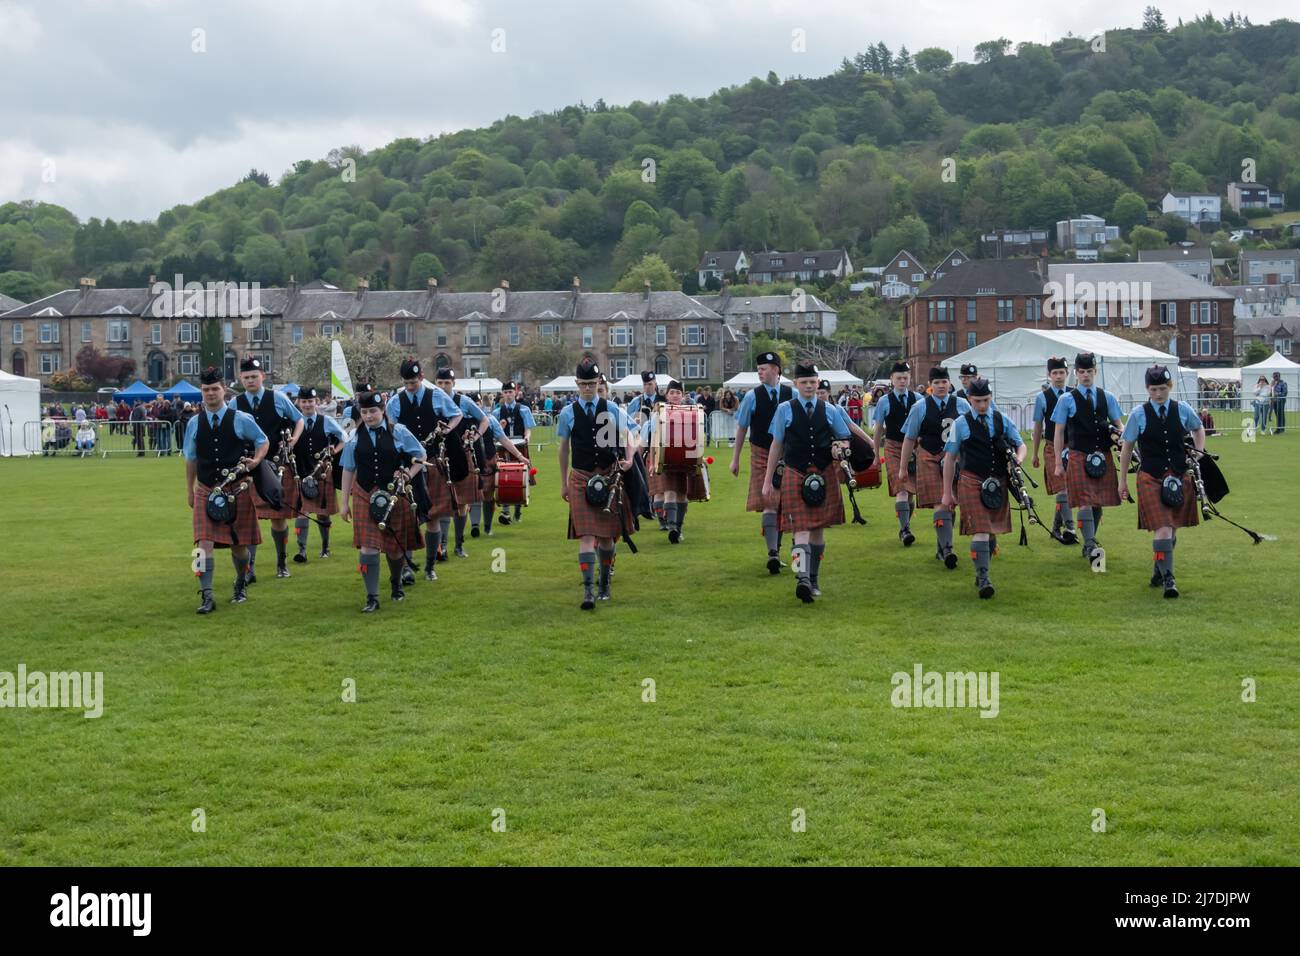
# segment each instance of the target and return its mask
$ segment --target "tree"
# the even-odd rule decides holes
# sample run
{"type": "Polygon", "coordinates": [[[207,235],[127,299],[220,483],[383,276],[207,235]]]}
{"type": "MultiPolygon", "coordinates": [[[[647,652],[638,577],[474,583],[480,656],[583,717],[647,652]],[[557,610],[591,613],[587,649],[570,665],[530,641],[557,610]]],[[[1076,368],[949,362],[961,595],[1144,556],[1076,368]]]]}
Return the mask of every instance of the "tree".
{"type": "Polygon", "coordinates": [[[1143,11],[1142,31],[1163,33],[1167,32],[1167,25],[1160,10],[1153,6],[1148,6],[1143,11]]]}
{"type": "Polygon", "coordinates": [[[790,158],[791,166],[796,175],[803,179],[812,179],[817,173],[817,158],[813,150],[806,146],[796,146],[791,152],[790,158]]]}
{"type": "Polygon", "coordinates": [[[424,252],[416,255],[412,258],[407,272],[406,288],[412,290],[418,290],[427,288],[427,280],[434,277],[440,282],[444,281],[446,273],[442,263],[435,254],[424,252]]]}
{"type": "Polygon", "coordinates": [[[953,62],[953,55],[942,48],[928,47],[917,52],[913,59],[917,71],[921,73],[941,74],[949,70],[953,62]]]}
{"type": "Polygon", "coordinates": [[[645,256],[624,275],[614,287],[614,292],[644,292],[646,280],[650,281],[652,291],[676,291],[679,287],[679,283],[674,277],[666,262],[658,255],[653,254],[645,256]]]}
{"type": "Polygon", "coordinates": [[[577,353],[563,344],[537,342],[512,349],[508,355],[511,368],[530,372],[538,379],[546,381],[561,375],[570,374],[577,363],[577,353]]]}
{"type": "Polygon", "coordinates": [[[1006,56],[1011,47],[1011,41],[1005,38],[981,42],[975,46],[975,62],[980,63],[988,63],[1006,56]]]}
{"type": "Polygon", "coordinates": [[[562,241],[535,227],[502,227],[490,233],[480,256],[480,272],[494,280],[506,277],[517,290],[563,288],[576,263],[577,247],[570,241],[562,241]]]}
{"type": "Polygon", "coordinates": [[[659,215],[650,203],[640,200],[636,200],[628,206],[623,219],[623,234],[635,226],[644,225],[650,225],[658,229],[659,215]]]}
{"type": "Polygon", "coordinates": [[[37,276],[29,272],[23,271],[0,272],[0,293],[9,296],[25,303],[41,297],[43,284],[37,276]]]}
{"type": "Polygon", "coordinates": [[[586,247],[598,244],[606,238],[608,228],[604,212],[599,202],[592,193],[584,189],[580,189],[572,194],[561,209],[557,225],[559,236],[574,240],[579,246],[586,247]]]}
{"type": "Polygon", "coordinates": [[[303,339],[295,348],[289,362],[289,373],[297,383],[319,387],[328,387],[332,357],[332,341],[339,340],[354,383],[367,381],[382,389],[399,385],[398,369],[407,351],[385,337],[360,334],[347,334],[329,338],[313,335],[303,339]]]}
{"type": "Polygon", "coordinates": [[[649,254],[656,251],[662,239],[661,234],[656,226],[647,224],[634,226],[626,231],[615,248],[613,258],[615,274],[622,275],[649,254]]]}
{"type": "Polygon", "coordinates": [[[270,178],[267,174],[260,171],[253,167],[239,182],[241,183],[251,182],[264,187],[270,187],[271,183],[270,178]]]}
{"type": "Polygon", "coordinates": [[[258,235],[249,238],[235,257],[244,280],[260,282],[264,285],[277,285],[283,283],[285,277],[285,254],[280,242],[270,236],[258,235]]]}
{"type": "Polygon", "coordinates": [[[700,293],[701,289],[698,279],[698,273],[694,270],[687,270],[684,274],[681,291],[688,296],[694,296],[700,293]]]}
{"type": "Polygon", "coordinates": [[[1262,341],[1252,341],[1246,344],[1241,365],[1246,366],[1256,364],[1270,358],[1273,350],[1271,346],[1262,341]]]}
{"type": "Polygon", "coordinates": [[[1148,216],[1146,203],[1141,196],[1133,192],[1126,192],[1117,199],[1110,213],[1109,222],[1119,226],[1122,233],[1127,233],[1137,225],[1145,224],[1148,216]]]}
{"type": "Polygon", "coordinates": [[[1168,244],[1168,239],[1164,233],[1156,229],[1140,225],[1133,228],[1130,237],[1135,250],[1141,250],[1164,249],[1168,244]]]}
{"type": "Polygon", "coordinates": [[[714,162],[697,149],[687,148],[672,151],[665,156],[657,169],[657,189],[663,204],[682,210],[687,191],[698,189],[706,207],[711,206],[717,197],[721,176],[714,162]]]}
{"type": "Polygon", "coordinates": [[[200,359],[200,368],[213,367],[224,371],[224,363],[225,345],[221,320],[214,317],[205,319],[201,326],[200,359]]]}
{"type": "Polygon", "coordinates": [[[125,385],[127,379],[135,375],[137,365],[132,358],[101,354],[93,345],[86,345],[77,353],[74,363],[75,371],[83,378],[88,380],[96,386],[115,385],[125,385]]]}

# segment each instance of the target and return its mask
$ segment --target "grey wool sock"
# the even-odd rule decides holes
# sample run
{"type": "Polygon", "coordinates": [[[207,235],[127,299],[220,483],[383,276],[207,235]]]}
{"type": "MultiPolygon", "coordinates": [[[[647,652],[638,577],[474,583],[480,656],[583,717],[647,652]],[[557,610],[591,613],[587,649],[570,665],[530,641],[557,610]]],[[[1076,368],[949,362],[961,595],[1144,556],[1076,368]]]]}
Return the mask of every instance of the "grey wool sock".
{"type": "Polygon", "coordinates": [[[306,548],[308,537],[308,530],[310,523],[309,519],[302,517],[298,517],[295,521],[295,529],[297,544],[300,549],[306,548]]]}
{"type": "Polygon", "coordinates": [[[377,596],[379,583],[379,555],[363,553],[358,557],[366,589],[368,596],[377,596]]]}
{"type": "Polygon", "coordinates": [[[684,521],[687,511],[689,502],[683,501],[678,501],[678,524],[679,528],[684,521]]]}
{"type": "Polygon", "coordinates": [[[470,521],[472,525],[476,527],[481,524],[482,516],[482,502],[474,502],[470,508],[470,521]]]}
{"type": "Polygon", "coordinates": [[[457,514],[454,518],[455,526],[455,543],[458,548],[463,547],[466,522],[466,516],[457,514]]]}
{"type": "Polygon", "coordinates": [[[588,586],[592,586],[594,579],[594,571],[597,557],[595,552],[580,552],[578,558],[582,574],[584,584],[588,586]]]}
{"type": "Polygon", "coordinates": [[[1073,529],[1074,525],[1072,518],[1072,514],[1068,504],[1068,494],[1065,492],[1060,492],[1055,497],[1055,514],[1053,530],[1056,530],[1063,526],[1069,529],[1073,529]]]}
{"type": "Polygon", "coordinates": [[[1153,543],[1154,558],[1156,566],[1162,574],[1173,572],[1173,551],[1175,543],[1173,539],[1155,539],[1153,543]]]}
{"type": "Polygon", "coordinates": [[[284,530],[278,530],[272,529],[272,533],[277,559],[277,564],[285,564],[288,534],[288,528],[284,530]]]}
{"type": "Polygon", "coordinates": [[[439,519],[439,532],[442,546],[444,547],[449,543],[451,526],[452,521],[451,517],[444,517],[439,519]]]}
{"type": "Polygon", "coordinates": [[[682,513],[682,505],[677,502],[665,503],[667,524],[680,530],[680,526],[682,513]]]}
{"type": "Polygon", "coordinates": [[[390,573],[390,584],[394,586],[400,586],[401,582],[401,578],[405,563],[403,559],[386,556],[387,563],[390,573]]]}
{"type": "Polygon", "coordinates": [[[1094,513],[1091,505],[1078,508],[1077,517],[1078,524],[1086,545],[1091,545],[1095,544],[1095,532],[1094,513]]]}
{"type": "Polygon", "coordinates": [[[818,579],[821,561],[825,551],[825,544],[811,544],[811,565],[810,578],[813,583],[817,583],[818,579]]]}
{"type": "Polygon", "coordinates": [[[910,525],[911,507],[910,502],[904,501],[895,501],[896,514],[899,524],[900,530],[908,529],[910,525]]]}
{"type": "Polygon", "coordinates": [[[236,572],[238,578],[242,578],[247,574],[251,567],[251,562],[248,557],[241,558],[234,556],[232,550],[232,558],[236,572]]]}
{"type": "Polygon", "coordinates": [[[777,515],[773,512],[763,512],[762,517],[762,532],[768,551],[779,551],[780,543],[780,537],[777,522],[777,515]]]}
{"type": "Polygon", "coordinates": [[[810,546],[797,544],[792,547],[791,556],[791,567],[799,579],[809,579],[812,571],[812,558],[810,546]]]}
{"type": "Polygon", "coordinates": [[[329,550],[329,541],[330,531],[332,524],[328,518],[322,518],[318,526],[320,533],[322,550],[329,550]]]}
{"type": "Polygon", "coordinates": [[[934,522],[936,530],[937,542],[940,547],[952,548],[953,539],[953,524],[954,516],[953,512],[945,510],[935,510],[934,515],[934,522]]]}
{"type": "Polygon", "coordinates": [[[598,554],[600,562],[600,574],[599,581],[601,586],[604,587],[608,585],[609,577],[609,572],[614,560],[615,552],[612,548],[607,550],[603,549],[598,549],[598,554]]]}
{"type": "Polygon", "coordinates": [[[214,565],[214,560],[213,556],[209,555],[205,558],[204,565],[204,570],[199,574],[201,588],[206,591],[211,590],[213,585],[214,565]]]}
{"type": "Polygon", "coordinates": [[[256,554],[258,545],[249,545],[247,548],[247,564],[250,569],[255,565],[256,554]]]}
{"type": "Polygon", "coordinates": [[[971,553],[974,564],[977,571],[988,571],[990,559],[990,549],[988,541],[971,541],[971,553]]]}

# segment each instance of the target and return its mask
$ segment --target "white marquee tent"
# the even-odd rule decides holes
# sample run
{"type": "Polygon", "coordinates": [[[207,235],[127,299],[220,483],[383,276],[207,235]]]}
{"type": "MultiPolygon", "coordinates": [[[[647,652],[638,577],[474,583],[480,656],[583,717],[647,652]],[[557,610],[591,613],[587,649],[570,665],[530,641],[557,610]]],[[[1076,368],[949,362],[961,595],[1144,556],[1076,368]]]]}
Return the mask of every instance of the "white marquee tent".
{"type": "Polygon", "coordinates": [[[1300,389],[1300,365],[1288,359],[1279,352],[1275,351],[1270,357],[1258,363],[1240,369],[1242,380],[1241,398],[1243,410],[1250,410],[1257,379],[1262,375],[1272,384],[1274,371],[1280,373],[1280,378],[1288,384],[1287,409],[1294,409],[1300,389]]]}
{"type": "MultiPolygon", "coordinates": [[[[1173,396],[1194,403],[1198,385],[1196,371],[1179,367],[1176,356],[1104,332],[1061,329],[1044,330],[1018,328],[948,358],[945,365],[955,371],[961,364],[974,363],[979,369],[980,375],[989,379],[997,407],[1015,418],[1020,427],[1027,428],[1032,424],[1032,406],[1046,379],[1046,359],[1055,356],[1065,357],[1070,370],[1069,384],[1074,385],[1073,360],[1078,352],[1091,351],[1097,355],[1097,385],[1115,396],[1125,414],[1135,405],[1146,399],[1145,370],[1153,364],[1162,364],[1177,370],[1173,396]]],[[[918,380],[926,374],[924,369],[918,371],[918,380]]]]}
{"type": "Polygon", "coordinates": [[[0,457],[40,453],[40,383],[37,379],[18,376],[0,370],[0,457]]]}
{"type": "Polygon", "coordinates": [[[860,378],[847,371],[841,370],[821,370],[820,377],[828,381],[833,389],[851,385],[856,386],[860,386],[864,384],[863,379],[860,378]]]}
{"type": "MultiPolygon", "coordinates": [[[[748,390],[758,386],[760,382],[757,372],[742,372],[723,382],[725,388],[748,390]]],[[[783,375],[780,380],[783,384],[793,384],[791,380],[783,375]]]]}
{"type": "Polygon", "coordinates": [[[541,386],[540,392],[575,392],[577,389],[576,378],[573,376],[560,376],[541,386]]]}
{"type": "MultiPolygon", "coordinates": [[[[640,390],[642,385],[640,373],[633,373],[613,383],[610,389],[617,389],[622,391],[631,390],[640,390]]],[[[656,374],[657,386],[660,392],[665,391],[668,385],[674,378],[670,375],[663,372],[656,374]]]]}
{"type": "Polygon", "coordinates": [[[504,383],[499,379],[487,377],[468,377],[456,379],[457,390],[463,393],[472,393],[476,392],[485,393],[500,392],[504,383]]]}

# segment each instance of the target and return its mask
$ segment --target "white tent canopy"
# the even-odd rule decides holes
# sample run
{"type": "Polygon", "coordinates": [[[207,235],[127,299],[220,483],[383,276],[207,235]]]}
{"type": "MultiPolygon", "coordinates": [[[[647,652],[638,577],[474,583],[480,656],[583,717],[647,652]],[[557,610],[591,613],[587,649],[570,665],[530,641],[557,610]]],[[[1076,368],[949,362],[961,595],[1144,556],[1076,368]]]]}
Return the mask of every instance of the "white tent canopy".
{"type": "Polygon", "coordinates": [[[464,393],[483,392],[500,392],[504,383],[499,379],[487,377],[467,377],[456,380],[457,390],[464,393]]]}
{"type": "Polygon", "coordinates": [[[860,386],[864,384],[862,379],[845,370],[820,370],[820,378],[828,381],[832,388],[836,388],[851,385],[856,386],[860,386]]]}
{"type": "MultiPolygon", "coordinates": [[[[760,383],[757,372],[743,372],[734,376],[723,383],[725,388],[748,390],[757,387],[760,383]]],[[[783,375],[779,380],[786,385],[793,384],[791,380],[783,375]]]]}
{"type": "MultiPolygon", "coordinates": [[[[642,385],[640,373],[633,373],[615,382],[610,388],[622,390],[640,389],[642,385]]],[[[657,373],[655,377],[659,391],[664,391],[673,379],[671,375],[664,373],[657,373]]]]}
{"type": "Polygon", "coordinates": [[[0,370],[0,457],[40,453],[40,383],[37,379],[18,376],[0,370]]]}
{"type": "Polygon", "coordinates": [[[577,390],[577,384],[575,376],[560,376],[553,379],[549,382],[541,386],[540,392],[568,392],[577,390]]]}
{"type": "Polygon", "coordinates": [[[1242,378],[1242,369],[1238,367],[1222,367],[1208,368],[1202,367],[1193,370],[1200,380],[1209,380],[1219,382],[1240,382],[1242,378]]]}
{"type": "Polygon", "coordinates": [[[1300,386],[1300,365],[1288,359],[1275,350],[1270,357],[1258,363],[1240,369],[1242,376],[1242,386],[1241,393],[1243,410],[1249,410],[1257,380],[1262,374],[1272,385],[1274,372],[1280,373],[1281,380],[1285,381],[1288,386],[1287,408],[1293,408],[1300,386]]]}

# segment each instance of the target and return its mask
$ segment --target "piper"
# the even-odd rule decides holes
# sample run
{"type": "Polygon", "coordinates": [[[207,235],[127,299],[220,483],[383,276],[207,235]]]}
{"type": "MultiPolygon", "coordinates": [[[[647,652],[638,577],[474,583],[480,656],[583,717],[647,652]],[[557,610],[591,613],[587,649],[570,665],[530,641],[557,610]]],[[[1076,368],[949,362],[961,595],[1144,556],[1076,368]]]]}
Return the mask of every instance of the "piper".
{"type": "Polygon", "coordinates": [[[339,512],[333,472],[333,457],[340,455],[346,441],[342,428],[332,416],[318,413],[318,395],[316,389],[310,386],[301,388],[297,397],[297,405],[303,415],[304,425],[302,436],[294,449],[299,477],[300,510],[305,513],[296,517],[295,526],[298,550],[293,560],[297,563],[307,563],[306,548],[311,519],[306,515],[317,515],[321,538],[320,558],[330,558],[329,538],[331,526],[330,516],[339,512]]]}
{"type": "Polygon", "coordinates": [[[763,490],[772,441],[770,426],[777,408],[794,397],[791,387],[780,382],[782,366],[780,357],[774,352],[764,352],[757,357],[758,386],[746,393],[739,405],[735,418],[737,425],[730,468],[732,475],[738,477],[741,451],[747,435],[750,441],[750,468],[746,512],[762,512],[761,528],[767,551],[767,569],[771,575],[779,574],[782,566],[780,559],[781,535],[779,520],[780,494],[772,491],[766,495],[763,490]]]}
{"type": "Polygon", "coordinates": [[[1119,506],[1112,446],[1111,429],[1118,431],[1120,424],[1120,409],[1114,396],[1095,386],[1096,358],[1092,352],[1080,352],[1074,362],[1077,385],[1060,397],[1050,418],[1055,425],[1054,446],[1060,450],[1069,447],[1068,466],[1058,456],[1055,462],[1055,477],[1065,479],[1069,506],[1077,509],[1077,520],[1084,539],[1082,554],[1092,563],[1102,552],[1095,536],[1101,521],[1103,507],[1119,506]]]}

